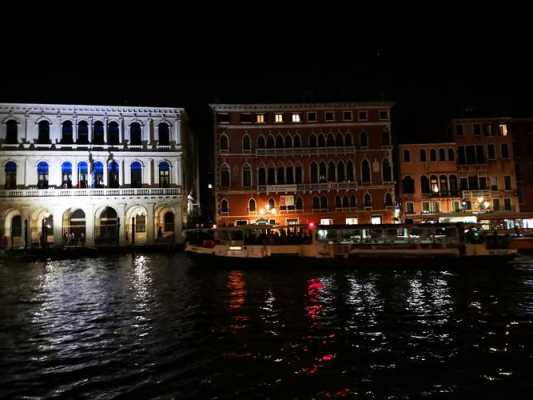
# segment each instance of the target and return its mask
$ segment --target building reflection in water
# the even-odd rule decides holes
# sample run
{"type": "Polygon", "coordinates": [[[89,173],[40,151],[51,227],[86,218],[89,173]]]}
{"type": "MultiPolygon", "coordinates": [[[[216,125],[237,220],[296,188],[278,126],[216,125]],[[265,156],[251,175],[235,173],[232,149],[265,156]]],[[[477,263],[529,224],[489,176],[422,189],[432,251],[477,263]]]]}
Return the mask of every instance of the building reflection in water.
{"type": "Polygon", "coordinates": [[[241,312],[246,300],[246,285],[243,272],[234,270],[229,273],[228,276],[227,288],[229,292],[229,297],[228,306],[229,310],[233,315],[233,322],[229,328],[235,331],[246,327],[249,317],[241,312]]]}

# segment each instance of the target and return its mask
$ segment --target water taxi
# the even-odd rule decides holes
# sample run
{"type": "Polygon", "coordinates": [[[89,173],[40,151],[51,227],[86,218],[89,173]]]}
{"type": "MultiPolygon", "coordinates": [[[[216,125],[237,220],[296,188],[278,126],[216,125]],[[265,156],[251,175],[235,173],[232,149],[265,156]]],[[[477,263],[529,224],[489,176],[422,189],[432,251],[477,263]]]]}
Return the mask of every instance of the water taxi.
{"type": "Polygon", "coordinates": [[[350,266],[360,266],[378,263],[383,264],[395,264],[450,261],[455,262],[472,261],[488,263],[502,263],[514,258],[517,250],[509,248],[509,237],[505,235],[487,234],[477,225],[457,223],[440,223],[438,224],[393,224],[371,225],[293,225],[285,226],[263,225],[247,225],[214,229],[204,229],[186,230],[186,251],[193,259],[202,259],[209,263],[221,261],[243,262],[249,264],[260,262],[270,264],[280,259],[309,262],[314,261],[326,265],[329,261],[350,266]]]}

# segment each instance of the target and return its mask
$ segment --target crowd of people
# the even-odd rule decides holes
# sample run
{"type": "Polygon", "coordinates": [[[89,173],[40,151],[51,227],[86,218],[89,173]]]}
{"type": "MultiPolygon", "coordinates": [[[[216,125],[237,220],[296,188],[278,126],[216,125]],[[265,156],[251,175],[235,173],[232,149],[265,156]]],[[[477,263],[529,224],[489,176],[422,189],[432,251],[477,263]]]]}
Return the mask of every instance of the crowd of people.
{"type": "Polygon", "coordinates": [[[290,228],[278,228],[276,229],[267,229],[259,231],[254,230],[247,233],[244,240],[244,243],[250,245],[272,245],[295,244],[311,244],[312,238],[308,231],[304,230],[298,230],[290,228]]]}

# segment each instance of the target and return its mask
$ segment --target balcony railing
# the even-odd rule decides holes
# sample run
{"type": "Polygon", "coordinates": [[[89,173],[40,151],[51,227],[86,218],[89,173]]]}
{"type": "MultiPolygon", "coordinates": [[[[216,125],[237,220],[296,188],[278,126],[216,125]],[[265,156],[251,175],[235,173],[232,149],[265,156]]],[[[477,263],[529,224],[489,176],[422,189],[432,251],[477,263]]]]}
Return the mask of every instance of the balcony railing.
{"type": "Polygon", "coordinates": [[[336,154],[354,154],[356,150],[355,146],[333,146],[329,147],[305,147],[271,148],[262,148],[256,149],[256,156],[275,156],[298,155],[313,155],[336,154]]]}
{"type": "Polygon", "coordinates": [[[463,198],[476,197],[483,197],[488,198],[486,197],[491,197],[492,192],[489,190],[463,190],[462,192],[462,196],[463,198]]]}
{"type": "Polygon", "coordinates": [[[181,188],[100,188],[78,189],[39,189],[31,188],[29,189],[20,189],[0,190],[0,197],[5,198],[36,197],[70,197],[81,196],[85,197],[98,196],[108,197],[109,196],[176,196],[181,194],[181,188]]]}
{"type": "Polygon", "coordinates": [[[340,182],[338,183],[332,182],[328,183],[297,184],[271,185],[259,185],[257,191],[263,193],[295,192],[325,191],[330,191],[334,190],[338,191],[343,190],[357,190],[357,183],[353,182],[340,182]]]}

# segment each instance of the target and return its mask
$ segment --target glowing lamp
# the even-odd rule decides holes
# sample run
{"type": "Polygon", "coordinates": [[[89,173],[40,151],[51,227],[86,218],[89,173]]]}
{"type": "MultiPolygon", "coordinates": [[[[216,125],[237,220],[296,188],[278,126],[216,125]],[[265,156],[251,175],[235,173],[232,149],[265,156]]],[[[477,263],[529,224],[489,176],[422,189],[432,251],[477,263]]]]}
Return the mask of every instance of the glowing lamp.
{"type": "Polygon", "coordinates": [[[309,229],[313,229],[315,228],[315,224],[314,222],[310,222],[308,225],[309,229]]]}
{"type": "Polygon", "coordinates": [[[483,203],[483,206],[486,210],[489,206],[489,203],[486,199],[483,203]]]}
{"type": "Polygon", "coordinates": [[[276,210],[277,209],[273,208],[270,210],[271,214],[275,215],[276,214],[276,210]]]}
{"type": "Polygon", "coordinates": [[[213,224],[212,228],[215,229],[217,228],[217,225],[215,224],[213,224]]]}
{"type": "Polygon", "coordinates": [[[260,216],[261,215],[264,215],[265,213],[265,209],[263,208],[262,207],[259,211],[260,216]]]}
{"type": "Polygon", "coordinates": [[[479,203],[481,204],[483,202],[484,198],[481,196],[477,198],[478,202],[479,203]]]}

